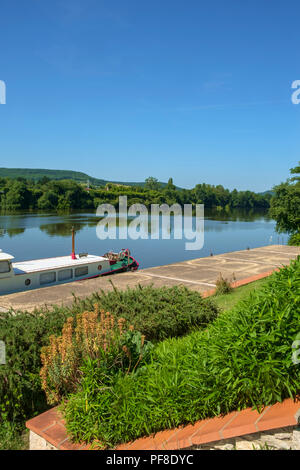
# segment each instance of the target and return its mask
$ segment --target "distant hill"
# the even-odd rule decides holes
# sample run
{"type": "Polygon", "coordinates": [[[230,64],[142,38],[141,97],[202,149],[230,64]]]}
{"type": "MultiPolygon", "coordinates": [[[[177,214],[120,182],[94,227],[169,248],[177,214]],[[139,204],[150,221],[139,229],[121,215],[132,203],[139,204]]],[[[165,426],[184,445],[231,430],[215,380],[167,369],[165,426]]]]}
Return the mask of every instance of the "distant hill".
{"type": "MultiPolygon", "coordinates": [[[[85,183],[89,180],[90,184],[98,186],[105,186],[109,182],[117,184],[121,184],[129,186],[139,186],[143,187],[145,184],[145,182],[129,182],[111,181],[92,177],[84,173],[70,170],[61,170],[39,169],[15,168],[0,168],[0,177],[6,177],[14,179],[21,177],[32,180],[36,181],[44,177],[54,180],[58,180],[71,179],[79,183],[85,183]]],[[[162,187],[166,186],[166,183],[160,183],[162,187]]]]}
{"type": "Polygon", "coordinates": [[[268,190],[263,192],[257,193],[262,195],[264,195],[262,196],[269,195],[273,196],[275,194],[274,191],[268,190]]]}

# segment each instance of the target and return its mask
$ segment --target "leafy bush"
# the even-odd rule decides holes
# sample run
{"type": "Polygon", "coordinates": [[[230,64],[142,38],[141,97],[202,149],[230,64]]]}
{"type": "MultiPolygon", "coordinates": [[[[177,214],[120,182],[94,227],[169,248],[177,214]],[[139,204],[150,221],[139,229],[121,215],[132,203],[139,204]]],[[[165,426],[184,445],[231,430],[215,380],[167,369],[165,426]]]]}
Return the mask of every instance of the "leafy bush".
{"type": "Polygon", "coordinates": [[[177,286],[170,288],[166,287],[156,288],[152,286],[143,287],[140,285],[135,288],[128,288],[125,290],[118,290],[113,286],[112,292],[104,292],[103,290],[84,300],[75,299],[75,303],[69,311],[80,313],[87,310],[91,310],[96,302],[100,309],[111,312],[118,318],[123,317],[133,325],[135,330],[141,331],[149,341],[159,341],[171,337],[184,335],[194,327],[200,328],[205,327],[217,317],[219,310],[213,301],[209,299],[204,300],[198,292],[189,290],[185,287],[177,286]]]}
{"type": "Polygon", "coordinates": [[[62,331],[62,327],[68,315],[63,310],[49,311],[37,312],[32,313],[25,312],[15,313],[12,311],[6,313],[0,311],[0,339],[4,341],[6,345],[6,364],[0,366],[0,421],[24,421],[25,419],[45,410],[47,406],[44,392],[42,391],[39,376],[39,371],[41,366],[40,353],[41,347],[46,345],[51,334],[57,334],[62,331]]]}
{"type": "Polygon", "coordinates": [[[139,332],[135,332],[131,324],[127,330],[125,321],[122,317],[116,322],[114,316],[103,310],[99,313],[97,304],[93,311],[77,315],[75,321],[73,317],[69,317],[63,328],[61,336],[55,337],[54,335],[50,337],[50,345],[42,348],[41,357],[43,366],[40,373],[42,383],[42,387],[46,394],[48,403],[52,404],[57,403],[67,394],[76,390],[81,379],[80,367],[88,360],[92,360],[100,378],[101,386],[105,386],[112,376],[122,373],[129,373],[136,370],[147,358],[152,347],[151,343],[145,341],[145,336],[139,332]]]}
{"type": "Polygon", "coordinates": [[[293,246],[300,246],[300,233],[298,232],[299,233],[295,233],[290,236],[288,241],[288,245],[293,246]]]}
{"type": "MultiPolygon", "coordinates": [[[[287,181],[276,186],[272,189],[273,195],[270,204],[269,214],[276,222],[276,231],[280,233],[283,232],[298,232],[300,227],[300,176],[296,176],[288,179],[287,181]]],[[[300,161],[299,165],[289,171],[292,174],[299,174],[300,170],[300,161]]]]}
{"type": "Polygon", "coordinates": [[[109,446],[128,441],[161,430],[251,406],[258,408],[281,401],[285,398],[300,396],[300,366],[292,363],[292,344],[300,328],[300,256],[297,261],[273,274],[263,288],[254,291],[247,300],[240,302],[233,311],[224,313],[204,331],[198,331],[179,339],[169,339],[158,344],[153,351],[151,361],[134,374],[118,378],[110,388],[97,393],[97,370],[92,363],[85,367],[81,390],[70,397],[64,408],[68,431],[77,440],[99,440],[109,446]]]}
{"type": "Polygon", "coordinates": [[[40,355],[42,346],[47,346],[51,335],[60,335],[64,324],[68,318],[92,309],[95,302],[102,308],[113,313],[116,318],[125,318],[133,325],[135,330],[140,331],[150,340],[185,334],[194,326],[204,327],[218,315],[218,309],[212,303],[202,299],[201,295],[183,288],[168,288],[156,289],[152,287],[129,289],[124,292],[115,290],[107,295],[103,292],[95,294],[84,301],[76,300],[70,308],[56,306],[50,309],[42,309],[32,312],[0,312],[0,339],[6,343],[7,365],[0,365],[0,421],[23,421],[47,409],[48,407],[45,394],[41,387],[39,372],[42,366],[40,355]]]}

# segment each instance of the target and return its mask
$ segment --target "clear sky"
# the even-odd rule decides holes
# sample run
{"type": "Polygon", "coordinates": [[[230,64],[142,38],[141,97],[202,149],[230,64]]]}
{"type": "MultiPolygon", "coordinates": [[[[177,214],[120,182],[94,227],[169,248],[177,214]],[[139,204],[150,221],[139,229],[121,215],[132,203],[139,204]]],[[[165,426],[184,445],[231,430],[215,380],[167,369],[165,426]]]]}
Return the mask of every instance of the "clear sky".
{"type": "Polygon", "coordinates": [[[0,80],[5,81],[7,89],[6,105],[0,105],[0,166],[78,170],[107,180],[142,181],[150,175],[164,181],[172,176],[176,185],[189,188],[198,183],[222,184],[226,187],[264,191],[287,178],[290,170],[300,159],[300,106],[291,103],[292,82],[300,78],[300,5],[298,0],[217,0],[212,2],[197,0],[11,0],[0,3],[0,80]]]}

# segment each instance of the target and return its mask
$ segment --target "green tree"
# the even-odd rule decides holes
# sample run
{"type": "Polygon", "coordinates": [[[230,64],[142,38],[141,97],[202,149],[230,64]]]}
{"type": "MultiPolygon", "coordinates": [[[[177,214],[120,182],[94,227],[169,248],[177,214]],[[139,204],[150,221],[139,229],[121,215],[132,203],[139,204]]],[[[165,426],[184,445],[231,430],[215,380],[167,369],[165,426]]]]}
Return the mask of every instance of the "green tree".
{"type": "Polygon", "coordinates": [[[174,184],[173,183],[173,179],[174,178],[170,177],[167,184],[166,188],[169,190],[174,190],[172,191],[176,190],[176,188],[174,184]]]}
{"type": "Polygon", "coordinates": [[[28,189],[26,183],[19,181],[15,180],[10,184],[9,189],[2,198],[1,201],[2,207],[8,210],[15,210],[28,209],[30,205],[31,201],[31,193],[28,189]]]}
{"type": "Polygon", "coordinates": [[[148,177],[145,181],[145,188],[151,190],[159,190],[160,185],[159,184],[158,180],[154,177],[148,177]]]}
{"type": "Polygon", "coordinates": [[[49,178],[45,176],[44,176],[38,180],[37,183],[39,185],[43,185],[49,183],[51,181],[50,178],[49,178]]]}
{"type": "MultiPolygon", "coordinates": [[[[205,183],[196,185],[194,189],[177,189],[173,183],[173,179],[169,178],[168,183],[163,187],[155,177],[147,177],[145,187],[131,186],[123,184],[109,183],[104,187],[91,187],[87,190],[85,183],[78,183],[70,179],[58,180],[51,180],[45,177],[36,182],[32,180],[20,177],[19,179],[5,178],[0,178],[0,203],[1,209],[10,211],[31,209],[67,211],[71,210],[93,208],[102,203],[110,203],[117,207],[119,196],[127,195],[128,199],[128,204],[141,203],[148,207],[152,204],[159,204],[166,203],[170,205],[175,203],[184,204],[198,204],[203,203],[207,207],[228,208],[244,208],[245,210],[269,207],[270,194],[259,195],[249,191],[230,191],[221,185],[214,186],[205,183]]],[[[291,181],[299,183],[299,177],[295,176],[291,181]]],[[[300,172],[297,168],[292,171],[296,176],[300,172]]]]}
{"type": "MultiPolygon", "coordinates": [[[[294,168],[293,168],[290,170],[291,174],[295,174],[300,175],[300,161],[299,161],[297,166],[294,168]]],[[[291,180],[292,181],[300,182],[300,176],[294,176],[296,177],[292,177],[291,180]]]]}
{"type": "MultiPolygon", "coordinates": [[[[274,194],[270,203],[270,215],[276,222],[276,229],[279,233],[284,232],[290,233],[292,235],[300,232],[300,176],[295,176],[289,179],[284,183],[279,184],[273,188],[274,194]]],[[[298,166],[290,170],[291,174],[300,174],[300,167],[298,166]]]]}
{"type": "Polygon", "coordinates": [[[56,208],[58,201],[58,196],[54,191],[48,190],[38,199],[37,206],[38,204],[38,209],[45,210],[51,210],[56,209],[56,208]]]}

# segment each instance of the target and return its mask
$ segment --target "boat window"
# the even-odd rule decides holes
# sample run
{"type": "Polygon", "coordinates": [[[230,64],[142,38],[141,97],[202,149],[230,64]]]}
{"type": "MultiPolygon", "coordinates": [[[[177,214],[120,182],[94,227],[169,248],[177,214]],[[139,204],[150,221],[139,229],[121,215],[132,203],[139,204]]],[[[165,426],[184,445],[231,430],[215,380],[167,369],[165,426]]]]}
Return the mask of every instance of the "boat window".
{"type": "Polygon", "coordinates": [[[0,261],[0,273],[6,273],[10,271],[10,265],[9,261],[0,261]]]}
{"type": "Polygon", "coordinates": [[[73,273],[72,269],[66,269],[58,272],[58,280],[61,281],[72,279],[73,275],[73,273]]]}
{"type": "Polygon", "coordinates": [[[46,284],[51,283],[56,281],[56,273],[54,272],[45,272],[47,273],[42,273],[40,276],[40,284],[46,284]]]}
{"type": "Polygon", "coordinates": [[[87,275],[88,273],[88,266],[81,266],[83,267],[79,267],[75,269],[75,275],[76,277],[80,277],[84,275],[87,275]]]}

